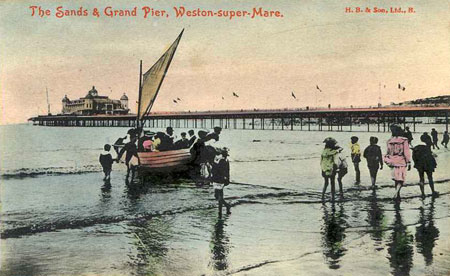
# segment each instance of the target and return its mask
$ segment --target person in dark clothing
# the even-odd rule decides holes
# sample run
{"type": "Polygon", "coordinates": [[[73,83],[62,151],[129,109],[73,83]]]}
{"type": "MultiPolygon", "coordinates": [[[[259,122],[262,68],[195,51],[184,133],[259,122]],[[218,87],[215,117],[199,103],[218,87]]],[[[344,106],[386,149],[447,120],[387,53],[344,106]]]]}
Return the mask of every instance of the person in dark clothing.
{"type": "Polygon", "coordinates": [[[117,155],[118,155],[120,151],[120,146],[121,148],[124,144],[124,140],[128,139],[127,138],[127,136],[123,137],[122,139],[122,137],[117,139],[113,146],[114,150],[115,150],[117,155]]]}
{"type": "Polygon", "coordinates": [[[433,144],[431,137],[427,132],[424,132],[421,136],[421,138],[420,136],[421,141],[425,141],[424,142],[431,150],[431,147],[433,144]],[[423,138],[424,140],[422,140],[422,138],[423,136],[425,138],[423,138]]]}
{"type": "Polygon", "coordinates": [[[175,142],[174,147],[174,149],[184,149],[189,148],[189,141],[186,137],[186,133],[184,132],[182,132],[181,135],[181,139],[175,142]]]}
{"type": "Polygon", "coordinates": [[[193,131],[192,129],[188,131],[189,137],[190,135],[189,142],[189,147],[190,147],[194,144],[197,139],[197,137],[195,135],[194,129],[193,131]]]}
{"type": "Polygon", "coordinates": [[[217,142],[218,140],[219,142],[219,136],[221,133],[222,128],[220,127],[214,127],[214,131],[213,132],[208,134],[206,137],[205,142],[207,142],[213,139],[214,140],[217,142]]]}
{"type": "Polygon", "coordinates": [[[171,127],[167,127],[166,129],[166,133],[160,132],[158,132],[159,137],[161,141],[161,143],[159,146],[159,151],[164,151],[173,150],[174,148],[174,141],[173,128],[171,127]]]}
{"type": "Polygon", "coordinates": [[[104,176],[103,180],[108,181],[110,180],[110,174],[112,170],[112,165],[114,161],[110,152],[111,147],[109,144],[105,144],[104,147],[104,151],[100,154],[99,159],[99,161],[103,169],[104,175],[104,176]]]}
{"type": "Polygon", "coordinates": [[[192,158],[192,163],[191,174],[192,178],[196,181],[197,186],[201,186],[206,182],[209,177],[209,164],[206,155],[206,149],[205,151],[206,146],[204,141],[208,132],[201,130],[197,132],[199,137],[191,148],[190,151],[192,158]]]}
{"type": "Polygon", "coordinates": [[[125,162],[125,163],[127,167],[127,173],[126,178],[128,179],[130,172],[132,173],[132,179],[134,178],[135,170],[136,170],[136,166],[140,163],[137,149],[136,144],[136,140],[138,140],[134,137],[132,137],[130,142],[127,143],[122,149],[119,153],[118,158],[117,156],[117,160],[118,162],[126,151],[125,162]],[[131,162],[134,157],[138,161],[136,162],[131,162]]]}
{"type": "Polygon", "coordinates": [[[377,137],[370,137],[369,142],[370,140],[370,145],[364,150],[363,154],[364,158],[366,158],[369,171],[371,179],[372,186],[375,187],[378,169],[383,169],[383,160],[382,155],[381,148],[377,145],[378,139],[377,137]]]}
{"type": "Polygon", "coordinates": [[[433,128],[432,129],[431,134],[432,140],[432,144],[434,150],[435,148],[439,149],[438,144],[438,132],[433,128]]]}
{"type": "Polygon", "coordinates": [[[404,131],[405,137],[406,139],[407,137],[410,146],[412,146],[413,135],[412,134],[408,126],[406,126],[404,131]]]}
{"type": "Polygon", "coordinates": [[[227,212],[227,214],[231,214],[231,205],[224,200],[224,195],[223,190],[225,186],[229,185],[230,181],[230,171],[229,162],[227,158],[228,156],[228,148],[223,148],[221,152],[217,154],[216,158],[212,164],[211,175],[211,181],[213,182],[214,192],[215,197],[218,201],[219,206],[219,217],[223,216],[222,215],[222,209],[225,205],[227,212]]]}
{"type": "Polygon", "coordinates": [[[348,165],[346,159],[346,158],[342,152],[344,149],[335,144],[335,148],[338,152],[336,156],[337,170],[337,179],[339,187],[340,194],[340,198],[343,199],[343,185],[342,180],[344,176],[348,173],[348,165]]]}
{"type": "Polygon", "coordinates": [[[426,137],[422,135],[420,140],[424,143],[415,147],[414,146],[412,158],[414,162],[414,166],[417,170],[419,174],[420,181],[419,185],[420,185],[421,192],[423,197],[425,196],[424,189],[424,175],[426,172],[429,183],[430,188],[432,192],[432,195],[437,195],[437,191],[436,193],[434,189],[433,173],[437,165],[437,164],[430,147],[426,143],[426,137]]]}
{"type": "Polygon", "coordinates": [[[441,143],[446,149],[449,142],[449,136],[448,131],[444,131],[443,138],[443,139],[441,143]]]}

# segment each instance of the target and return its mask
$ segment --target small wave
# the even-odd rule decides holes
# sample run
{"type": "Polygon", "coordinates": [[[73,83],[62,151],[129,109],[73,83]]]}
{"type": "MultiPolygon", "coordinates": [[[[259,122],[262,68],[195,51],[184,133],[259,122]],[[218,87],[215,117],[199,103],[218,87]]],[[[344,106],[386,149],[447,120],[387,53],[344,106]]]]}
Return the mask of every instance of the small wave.
{"type": "Polygon", "coordinates": [[[5,179],[9,179],[14,178],[18,179],[30,177],[34,177],[44,175],[58,175],[77,174],[97,172],[103,171],[100,165],[85,165],[87,166],[75,167],[58,167],[36,168],[23,168],[15,170],[3,171],[0,172],[0,178],[5,179]]]}
{"type": "Polygon", "coordinates": [[[272,158],[268,158],[250,159],[233,159],[233,162],[241,163],[260,162],[274,162],[287,161],[302,160],[306,160],[319,159],[320,157],[321,156],[312,155],[310,156],[305,156],[301,157],[295,156],[288,157],[290,156],[276,156],[272,158]]]}

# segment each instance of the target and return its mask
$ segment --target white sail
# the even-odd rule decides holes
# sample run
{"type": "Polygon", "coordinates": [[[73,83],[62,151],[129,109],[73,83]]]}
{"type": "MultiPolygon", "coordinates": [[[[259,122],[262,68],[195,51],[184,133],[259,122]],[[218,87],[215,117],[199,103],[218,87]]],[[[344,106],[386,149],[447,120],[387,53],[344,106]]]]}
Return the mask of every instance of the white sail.
{"type": "Polygon", "coordinates": [[[159,59],[143,76],[143,80],[142,85],[140,91],[140,99],[138,111],[138,119],[142,120],[145,115],[150,111],[158,93],[160,87],[162,83],[170,64],[182,35],[184,30],[183,30],[167,51],[162,55],[159,59]]]}

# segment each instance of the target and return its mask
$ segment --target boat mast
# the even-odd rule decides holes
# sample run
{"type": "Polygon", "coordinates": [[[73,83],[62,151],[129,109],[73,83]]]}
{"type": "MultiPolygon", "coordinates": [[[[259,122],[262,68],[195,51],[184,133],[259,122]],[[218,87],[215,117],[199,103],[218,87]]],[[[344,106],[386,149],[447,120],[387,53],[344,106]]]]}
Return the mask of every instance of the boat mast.
{"type": "Polygon", "coordinates": [[[136,127],[139,128],[139,124],[140,120],[139,121],[140,113],[141,100],[142,86],[142,60],[140,60],[140,66],[139,83],[139,92],[138,105],[138,109],[136,121],[136,127]]]}

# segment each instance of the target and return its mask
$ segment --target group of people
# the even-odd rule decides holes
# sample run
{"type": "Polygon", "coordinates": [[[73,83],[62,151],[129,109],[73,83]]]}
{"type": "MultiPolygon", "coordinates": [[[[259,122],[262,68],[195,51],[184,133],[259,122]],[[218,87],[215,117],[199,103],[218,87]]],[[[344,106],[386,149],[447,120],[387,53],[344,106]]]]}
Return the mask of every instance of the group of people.
{"type": "MultiPolygon", "coordinates": [[[[369,141],[370,145],[361,153],[358,137],[352,135],[350,144],[351,158],[355,172],[356,183],[360,183],[360,173],[359,164],[361,161],[361,156],[367,160],[367,165],[371,180],[372,187],[375,188],[377,175],[378,171],[383,169],[383,163],[392,169],[392,178],[395,184],[395,200],[400,200],[400,191],[406,179],[406,171],[411,169],[411,162],[414,161],[414,166],[418,172],[420,180],[420,188],[422,196],[425,197],[424,185],[425,181],[423,176],[427,175],[430,188],[433,196],[439,195],[434,188],[433,173],[437,165],[435,155],[432,151],[435,147],[439,149],[438,144],[438,132],[433,127],[430,138],[427,132],[423,133],[420,138],[421,143],[415,146],[412,146],[413,136],[408,126],[403,129],[397,125],[391,125],[392,136],[387,142],[387,151],[384,157],[378,144],[378,137],[370,137],[369,141]]],[[[333,201],[335,197],[335,179],[337,175],[340,195],[343,198],[342,180],[348,171],[348,166],[346,158],[343,154],[343,149],[334,138],[329,137],[324,140],[325,147],[321,155],[321,165],[322,175],[324,179],[324,185],[322,193],[322,199],[324,199],[328,185],[331,185],[331,197],[333,201]]],[[[443,135],[443,140],[441,144],[446,148],[449,141],[449,136],[446,130],[443,135]]]]}
{"type": "Polygon", "coordinates": [[[223,191],[224,187],[230,184],[229,178],[230,172],[228,157],[229,155],[229,149],[225,147],[217,147],[222,128],[220,127],[214,127],[213,133],[203,130],[199,130],[196,137],[194,130],[188,130],[189,138],[185,132],[180,133],[181,138],[177,139],[172,127],[167,127],[165,132],[157,132],[155,133],[134,128],[129,130],[126,136],[117,140],[113,146],[118,158],[113,158],[111,152],[111,145],[106,144],[103,151],[99,157],[99,161],[103,169],[105,183],[109,183],[113,162],[119,162],[124,154],[127,171],[126,179],[127,181],[131,172],[131,179],[134,178],[136,169],[140,162],[138,152],[154,152],[184,149],[190,149],[192,159],[189,165],[189,171],[190,175],[195,181],[197,186],[212,185],[214,189],[214,194],[219,204],[219,214],[221,217],[223,205],[225,206],[227,214],[230,214],[231,205],[224,200],[223,191]]]}

